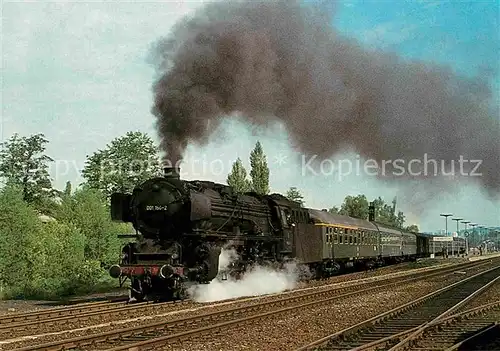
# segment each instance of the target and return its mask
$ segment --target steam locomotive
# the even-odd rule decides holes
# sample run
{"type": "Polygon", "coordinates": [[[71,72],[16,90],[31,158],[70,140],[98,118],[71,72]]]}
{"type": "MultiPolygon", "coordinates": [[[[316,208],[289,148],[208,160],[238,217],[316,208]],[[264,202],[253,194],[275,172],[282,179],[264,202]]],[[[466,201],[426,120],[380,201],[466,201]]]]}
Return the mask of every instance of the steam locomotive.
{"type": "Polygon", "coordinates": [[[219,258],[222,248],[229,245],[238,253],[239,260],[232,265],[230,274],[238,276],[254,263],[281,265],[293,260],[304,266],[317,277],[325,277],[337,274],[346,269],[371,267],[423,257],[429,253],[429,238],[419,234],[403,232],[374,222],[374,209],[370,207],[370,221],[332,214],[325,211],[305,208],[279,194],[261,195],[252,192],[241,194],[234,193],[228,186],[207,181],[185,181],[180,179],[178,167],[164,168],[164,176],[151,179],[136,187],[132,194],[114,193],[111,197],[111,216],[113,220],[132,223],[136,231],[135,241],[123,246],[121,264],[110,267],[109,274],[123,283],[130,279],[130,297],[136,300],[168,300],[185,298],[188,284],[206,284],[218,276],[219,258]]]}

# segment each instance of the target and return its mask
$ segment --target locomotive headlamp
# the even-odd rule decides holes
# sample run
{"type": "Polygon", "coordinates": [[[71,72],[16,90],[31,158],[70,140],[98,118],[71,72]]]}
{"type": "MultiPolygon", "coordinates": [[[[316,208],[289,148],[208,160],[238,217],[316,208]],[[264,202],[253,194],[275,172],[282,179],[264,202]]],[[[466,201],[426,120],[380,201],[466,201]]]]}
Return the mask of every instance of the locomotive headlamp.
{"type": "Polygon", "coordinates": [[[119,278],[121,274],[121,269],[119,265],[114,265],[110,267],[109,272],[110,276],[114,278],[119,278]]]}
{"type": "Polygon", "coordinates": [[[167,278],[171,277],[174,273],[174,269],[169,265],[164,265],[160,268],[160,272],[159,273],[161,278],[167,279],[167,278]]]}

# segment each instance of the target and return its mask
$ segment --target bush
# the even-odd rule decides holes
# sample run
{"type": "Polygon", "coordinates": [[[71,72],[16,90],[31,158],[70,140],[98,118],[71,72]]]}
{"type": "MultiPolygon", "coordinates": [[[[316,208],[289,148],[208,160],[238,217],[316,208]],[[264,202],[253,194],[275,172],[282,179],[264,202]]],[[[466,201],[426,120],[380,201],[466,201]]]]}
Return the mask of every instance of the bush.
{"type": "Polygon", "coordinates": [[[37,253],[37,247],[36,243],[43,234],[42,228],[42,224],[37,217],[36,213],[28,204],[23,201],[23,196],[21,190],[15,186],[9,185],[0,192],[0,241],[3,245],[0,245],[0,285],[5,296],[14,295],[22,295],[31,290],[31,283],[37,271],[36,261],[37,253]]]}
{"type": "Polygon", "coordinates": [[[45,223],[41,222],[36,211],[23,200],[22,191],[14,186],[8,186],[0,191],[0,274],[0,298],[50,298],[67,296],[79,292],[89,292],[109,284],[108,274],[101,265],[116,263],[120,256],[121,240],[117,238],[117,234],[129,231],[129,226],[112,222],[105,200],[98,192],[87,189],[78,190],[74,195],[65,195],[61,204],[57,206],[54,215],[57,221],[45,223]]]}
{"type": "Polygon", "coordinates": [[[130,231],[130,225],[116,223],[111,221],[108,207],[104,196],[99,191],[84,188],[75,192],[73,196],[65,198],[62,203],[58,219],[66,223],[70,223],[79,228],[86,239],[85,254],[86,258],[99,261],[106,265],[114,263],[119,259],[123,242],[116,235],[130,231]]]}

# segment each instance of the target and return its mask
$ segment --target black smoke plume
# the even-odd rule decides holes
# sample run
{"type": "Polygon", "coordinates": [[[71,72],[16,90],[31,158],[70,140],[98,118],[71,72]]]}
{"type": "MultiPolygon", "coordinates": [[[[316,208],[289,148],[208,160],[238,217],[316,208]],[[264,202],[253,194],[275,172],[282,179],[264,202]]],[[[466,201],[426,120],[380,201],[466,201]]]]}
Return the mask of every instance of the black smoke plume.
{"type": "MultiPolygon", "coordinates": [[[[363,157],[378,161],[423,159],[424,155],[444,163],[448,169],[454,159],[457,178],[460,156],[467,160],[482,160],[480,182],[491,195],[498,194],[500,187],[500,130],[497,106],[493,102],[487,74],[472,78],[459,77],[446,67],[419,61],[406,61],[394,54],[367,50],[353,39],[342,36],[331,25],[331,19],[323,8],[308,6],[292,1],[261,2],[257,1],[210,3],[193,15],[180,21],[169,36],[160,40],[154,51],[159,78],[154,85],[155,100],[153,110],[164,150],[171,163],[180,161],[189,142],[204,144],[223,119],[236,113],[244,117],[249,124],[263,126],[279,122],[284,124],[294,145],[305,154],[328,158],[347,149],[354,149],[363,157]]],[[[463,172],[471,172],[475,164],[465,162],[463,172]]],[[[430,181],[424,183],[436,187],[436,178],[430,181]]],[[[387,167],[385,178],[395,179],[387,174],[387,167]]]]}

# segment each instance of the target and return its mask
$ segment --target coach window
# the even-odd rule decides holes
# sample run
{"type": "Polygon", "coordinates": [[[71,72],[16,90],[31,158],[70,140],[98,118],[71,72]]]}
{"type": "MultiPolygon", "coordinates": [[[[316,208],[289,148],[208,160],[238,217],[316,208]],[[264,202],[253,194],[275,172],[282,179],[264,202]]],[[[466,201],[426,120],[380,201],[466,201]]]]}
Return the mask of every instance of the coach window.
{"type": "Polygon", "coordinates": [[[356,236],[355,232],[353,230],[354,234],[353,243],[356,244],[357,243],[356,236]]]}
{"type": "Polygon", "coordinates": [[[344,242],[343,237],[343,231],[340,227],[339,230],[339,243],[342,244],[344,242]]]}
{"type": "Polygon", "coordinates": [[[290,227],[289,226],[288,222],[289,223],[291,219],[291,217],[288,209],[283,209],[281,210],[282,216],[282,225],[286,228],[290,227]]]}
{"type": "Polygon", "coordinates": [[[352,235],[353,233],[352,232],[354,231],[350,230],[349,231],[349,244],[352,244],[353,242],[353,235],[352,235]]]}

